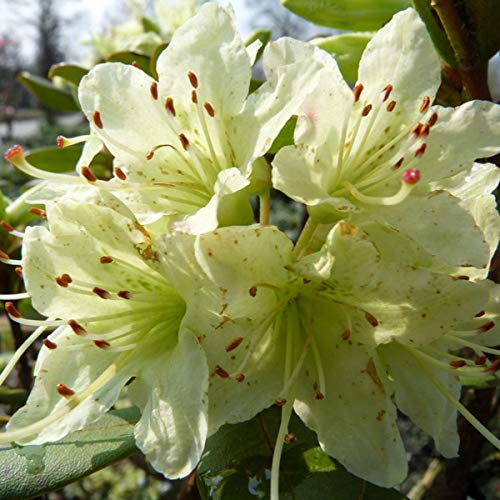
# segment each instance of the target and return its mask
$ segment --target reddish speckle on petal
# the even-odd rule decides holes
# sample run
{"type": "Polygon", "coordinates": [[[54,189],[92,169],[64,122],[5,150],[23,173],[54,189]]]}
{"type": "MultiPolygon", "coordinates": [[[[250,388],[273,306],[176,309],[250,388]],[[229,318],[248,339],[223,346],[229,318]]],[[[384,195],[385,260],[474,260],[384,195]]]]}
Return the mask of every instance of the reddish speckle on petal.
{"type": "Polygon", "coordinates": [[[417,169],[407,169],[402,173],[401,178],[402,182],[406,183],[407,184],[415,184],[420,181],[421,176],[420,171],[417,169]]]}
{"type": "Polygon", "coordinates": [[[74,395],[75,391],[71,389],[63,383],[60,383],[56,385],[56,389],[59,394],[64,397],[70,397],[74,395]]]}
{"type": "Polygon", "coordinates": [[[95,125],[100,129],[104,128],[103,127],[103,125],[100,113],[99,111],[95,111],[93,115],[93,120],[95,125]]]}

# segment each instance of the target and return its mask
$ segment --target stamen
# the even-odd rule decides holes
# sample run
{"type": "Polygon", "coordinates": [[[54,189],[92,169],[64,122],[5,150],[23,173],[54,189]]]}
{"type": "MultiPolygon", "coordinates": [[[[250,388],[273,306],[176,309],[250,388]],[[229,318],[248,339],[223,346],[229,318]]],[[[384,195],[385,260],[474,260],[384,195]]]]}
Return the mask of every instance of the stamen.
{"type": "Polygon", "coordinates": [[[477,328],[478,331],[482,333],[486,332],[494,328],[495,327],[495,323],[492,321],[490,321],[477,328]]]}
{"type": "Polygon", "coordinates": [[[237,375],[236,375],[235,379],[236,381],[241,383],[242,382],[245,380],[245,375],[241,373],[237,375]]]}
{"type": "Polygon", "coordinates": [[[243,340],[243,337],[238,337],[234,339],[231,342],[225,346],[225,351],[228,352],[229,352],[235,349],[240,345],[243,340]]]}
{"type": "Polygon", "coordinates": [[[393,100],[394,101],[390,101],[387,106],[386,109],[388,112],[392,112],[395,108],[397,103],[393,100]]]}
{"type": "Polygon", "coordinates": [[[389,84],[383,89],[382,94],[382,101],[385,102],[389,97],[393,89],[393,85],[389,84]]]}
{"type": "Polygon", "coordinates": [[[358,102],[359,100],[364,87],[363,84],[359,83],[354,86],[353,91],[354,98],[354,102],[358,102]]]}
{"type": "Polygon", "coordinates": [[[122,181],[124,181],[128,178],[127,177],[123,170],[119,167],[115,167],[114,170],[115,176],[122,181]]]}
{"type": "Polygon", "coordinates": [[[283,407],[287,402],[287,400],[281,397],[279,397],[275,399],[275,404],[280,407],[283,407]]]}
{"type": "MultiPolygon", "coordinates": [[[[426,151],[427,145],[426,143],[422,143],[416,150],[415,152],[415,156],[416,158],[420,158],[424,153],[426,151]]],[[[419,135],[420,137],[420,134],[419,135]]]]}
{"type": "Polygon", "coordinates": [[[131,296],[130,292],[126,291],[120,291],[116,294],[121,298],[122,298],[126,300],[130,300],[131,296]]]}
{"type": "Polygon", "coordinates": [[[214,369],[214,373],[217,375],[222,378],[229,378],[229,373],[225,370],[219,365],[215,365],[214,369]]]}
{"type": "Polygon", "coordinates": [[[45,340],[44,338],[42,342],[48,349],[53,350],[57,348],[57,344],[53,342],[46,338],[45,340]]]}
{"type": "Polygon", "coordinates": [[[31,296],[27,293],[15,293],[11,294],[0,294],[0,300],[8,301],[19,300],[25,299],[30,297],[31,296]]]}
{"type": "Polygon", "coordinates": [[[257,293],[257,287],[253,286],[249,289],[249,293],[251,297],[255,297],[257,293]]]}
{"type": "Polygon", "coordinates": [[[158,87],[157,82],[153,82],[150,87],[150,91],[151,95],[154,100],[158,100],[158,87]]]}
{"type": "Polygon", "coordinates": [[[4,306],[6,311],[10,317],[17,318],[17,319],[22,318],[22,316],[13,303],[13,302],[8,301],[10,302],[6,302],[4,306]]]}
{"type": "Polygon", "coordinates": [[[196,90],[192,90],[191,95],[191,99],[194,104],[197,104],[198,102],[198,98],[196,90]]]}
{"type": "Polygon", "coordinates": [[[364,312],[365,318],[371,326],[376,327],[379,325],[378,320],[370,313],[366,311],[364,312]]]}
{"type": "Polygon", "coordinates": [[[284,436],[284,441],[287,443],[291,443],[296,441],[297,440],[297,436],[293,433],[290,432],[284,436]]]}
{"type": "Polygon", "coordinates": [[[56,283],[60,286],[64,288],[67,288],[72,282],[73,281],[70,275],[66,273],[62,274],[62,275],[55,278],[56,283]]]}
{"type": "Polygon", "coordinates": [[[399,169],[402,165],[405,159],[404,157],[401,157],[395,164],[393,167],[395,169],[399,169]]]}
{"type": "Polygon", "coordinates": [[[428,136],[430,132],[430,126],[427,122],[422,128],[418,136],[419,139],[424,138],[428,136]]]}
{"type": "Polygon", "coordinates": [[[32,207],[27,211],[32,214],[40,217],[45,220],[47,220],[47,218],[46,211],[36,207],[32,207]]]}
{"type": "Polygon", "coordinates": [[[56,385],[56,389],[58,393],[62,396],[66,398],[73,396],[75,393],[75,391],[71,389],[63,383],[60,383],[56,385]]]}
{"type": "Polygon", "coordinates": [[[100,263],[103,264],[108,264],[113,262],[113,258],[109,256],[102,256],[100,259],[100,263]]]}
{"type": "Polygon", "coordinates": [[[95,111],[93,115],[93,120],[95,125],[100,129],[104,128],[103,127],[103,125],[100,113],[99,111],[95,111]]]}
{"type": "Polygon", "coordinates": [[[478,318],[484,316],[486,314],[484,310],[481,310],[481,311],[477,313],[474,317],[478,318]]]}
{"type": "Polygon", "coordinates": [[[429,96],[424,96],[424,97],[420,106],[419,111],[422,113],[424,113],[428,108],[430,104],[431,100],[429,96]]]}
{"type": "Polygon", "coordinates": [[[106,349],[110,347],[111,345],[110,343],[103,339],[99,339],[101,340],[94,340],[93,342],[98,348],[102,349],[106,349]]]}
{"type": "Polygon", "coordinates": [[[179,139],[183,148],[183,149],[187,151],[189,146],[189,141],[186,136],[182,133],[179,135],[179,139]]]}
{"type": "Polygon", "coordinates": [[[84,327],[79,324],[76,320],[69,320],[68,323],[69,327],[70,326],[74,333],[80,336],[85,335],[87,332],[84,327]]]}
{"type": "Polygon", "coordinates": [[[83,166],[81,169],[81,173],[84,178],[89,182],[91,183],[95,183],[97,180],[97,178],[88,166],[83,166]]]}
{"type": "Polygon", "coordinates": [[[323,400],[325,396],[324,395],[320,390],[316,390],[315,393],[315,399],[318,400],[323,400]]]}
{"type": "Polygon", "coordinates": [[[211,104],[209,102],[205,102],[203,105],[204,108],[210,117],[214,117],[215,115],[215,111],[211,104]]]}
{"type": "Polygon", "coordinates": [[[362,113],[361,113],[363,117],[365,117],[369,114],[372,109],[372,104],[368,104],[363,108],[362,113]]]}
{"type": "Polygon", "coordinates": [[[22,267],[16,267],[15,270],[16,273],[20,279],[23,279],[23,271],[22,267]]]}
{"type": "Polygon", "coordinates": [[[198,80],[196,74],[191,71],[188,72],[188,77],[191,84],[195,89],[198,88],[198,80]]]}
{"type": "Polygon", "coordinates": [[[349,329],[346,329],[341,335],[341,339],[345,341],[347,341],[350,337],[351,333],[349,329]]]}
{"type": "Polygon", "coordinates": [[[14,231],[14,227],[10,225],[10,224],[3,220],[1,222],[0,220],[0,224],[3,229],[8,232],[12,232],[14,231]]]}
{"type": "Polygon", "coordinates": [[[105,299],[110,299],[110,297],[111,297],[109,292],[99,287],[94,287],[92,290],[92,292],[99,296],[100,298],[105,299]]]}
{"type": "Polygon", "coordinates": [[[484,372],[490,372],[494,373],[500,370],[500,359],[497,359],[489,366],[485,368],[484,367],[484,372]]]}
{"type": "Polygon", "coordinates": [[[438,114],[436,113],[434,113],[430,118],[428,122],[428,123],[430,127],[434,126],[438,119],[438,114]]]}
{"type": "Polygon", "coordinates": [[[484,365],[486,363],[487,359],[488,358],[484,355],[483,355],[474,360],[475,365],[480,366],[484,365]]]}
{"type": "Polygon", "coordinates": [[[171,98],[173,97],[167,97],[165,103],[165,107],[168,112],[174,117],[176,116],[176,112],[173,99],[171,98]]]}
{"type": "Polygon", "coordinates": [[[467,365],[466,361],[462,360],[454,360],[449,363],[450,365],[451,366],[455,368],[459,368],[463,367],[467,365]]]}

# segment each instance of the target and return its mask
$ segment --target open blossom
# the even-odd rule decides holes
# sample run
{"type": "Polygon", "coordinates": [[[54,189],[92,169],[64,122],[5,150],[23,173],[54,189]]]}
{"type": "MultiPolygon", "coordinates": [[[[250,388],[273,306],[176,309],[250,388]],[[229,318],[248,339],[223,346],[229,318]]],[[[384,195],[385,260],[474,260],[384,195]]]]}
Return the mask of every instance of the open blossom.
{"type": "MultiPolygon", "coordinates": [[[[500,353],[472,339],[477,333],[488,344],[488,334],[494,331],[498,305],[490,308],[489,296],[498,295],[497,286],[489,282],[472,283],[420,267],[418,254],[411,251],[412,246],[396,232],[380,227],[375,241],[348,222],[341,221],[334,227],[321,251],[297,259],[290,241],[273,227],[231,227],[193,237],[186,234],[172,242],[168,236],[159,240],[166,261],[186,261],[169,276],[189,304],[211,303],[212,317],[202,317],[198,308],[187,308],[185,326],[200,337],[212,374],[209,392],[209,428],[211,433],[224,423],[245,421],[274,402],[284,406],[284,422],[277,441],[278,455],[292,408],[308,426],[317,432],[321,446],[356,475],[383,486],[391,486],[402,481],[407,473],[405,453],[396,424],[397,406],[434,438],[437,447],[444,456],[457,456],[458,438],[455,421],[457,408],[493,443],[500,447],[500,442],[458,403],[460,388],[459,375],[468,375],[485,379],[491,378],[499,367],[498,362],[489,362],[483,353],[500,353]],[[472,346],[478,352],[476,360],[467,360],[452,352],[464,346],[472,346]],[[213,287],[193,287],[189,275],[208,277],[213,287]],[[401,262],[378,251],[385,245],[405,256],[401,262]]],[[[275,457],[272,475],[276,477],[279,460],[275,457]]]]}
{"type": "Polygon", "coordinates": [[[193,232],[212,230],[220,224],[252,222],[252,213],[247,191],[258,192],[260,177],[267,187],[269,174],[266,166],[257,168],[254,162],[265,154],[284,124],[297,109],[307,92],[314,87],[319,77],[320,61],[310,58],[310,51],[303,48],[305,44],[289,39],[283,39],[268,46],[264,57],[264,67],[269,80],[248,97],[252,63],[258,47],[254,45],[248,51],[236,30],[231,14],[216,3],[203,5],[198,14],[176,31],[168,47],[161,54],[157,63],[158,82],[134,66],[112,63],[98,65],[83,78],[79,90],[79,100],[91,126],[92,134],[101,140],[115,158],[115,177],[110,185],[116,187],[116,194],[130,206],[141,222],[153,222],[167,215],[180,219],[189,216],[186,223],[193,232]]]}
{"type": "MultiPolygon", "coordinates": [[[[161,271],[158,261],[161,257],[152,247],[149,236],[122,204],[110,195],[100,194],[94,191],[77,201],[69,197],[47,205],[48,229],[40,226],[27,228],[23,243],[22,269],[27,292],[35,309],[46,317],[46,321],[23,318],[11,301],[6,303],[6,310],[12,320],[28,326],[38,326],[1,376],[3,382],[13,363],[32,342],[49,328],[56,328],[43,342],[35,370],[35,385],[25,406],[15,413],[7,425],[7,432],[0,435],[0,442],[6,444],[12,441],[35,444],[58,440],[70,432],[83,428],[97,419],[114,404],[126,383],[128,396],[141,410],[142,416],[135,428],[136,443],[157,470],[170,477],[183,477],[196,466],[204,446],[207,428],[206,415],[208,372],[204,354],[195,337],[181,328],[186,304],[161,271]]],[[[5,300],[19,297],[0,296],[5,300]]]]}
{"type": "Polygon", "coordinates": [[[395,15],[392,21],[379,31],[368,44],[359,65],[358,82],[352,91],[344,82],[334,61],[330,61],[327,70],[329,76],[323,78],[315,92],[304,102],[295,133],[295,145],[282,148],[273,162],[273,185],[296,200],[306,204],[313,219],[322,223],[347,218],[368,231],[370,221],[377,221],[408,235],[432,255],[447,264],[455,266],[465,265],[485,269],[491,253],[477,222],[459,200],[447,191],[432,185],[469,170],[475,159],[494,155],[500,151],[500,106],[486,101],[470,101],[456,108],[446,108],[433,104],[440,82],[439,60],[426,29],[415,11],[410,9],[395,15]]]}

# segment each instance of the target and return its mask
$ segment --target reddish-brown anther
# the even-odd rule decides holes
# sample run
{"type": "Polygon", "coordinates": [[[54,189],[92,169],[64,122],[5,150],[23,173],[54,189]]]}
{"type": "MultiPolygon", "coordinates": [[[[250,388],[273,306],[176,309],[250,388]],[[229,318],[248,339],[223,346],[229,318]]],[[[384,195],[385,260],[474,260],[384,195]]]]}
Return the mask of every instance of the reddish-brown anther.
{"type": "Polygon", "coordinates": [[[315,399],[318,400],[322,400],[324,399],[324,395],[321,391],[317,390],[315,392],[315,399]]]}
{"type": "Polygon", "coordinates": [[[188,77],[191,84],[193,88],[198,88],[198,80],[196,74],[190,71],[189,73],[188,71],[188,77]]]}
{"type": "Polygon", "coordinates": [[[113,262],[113,258],[109,256],[101,256],[100,259],[100,263],[103,264],[108,264],[113,262]]]}
{"type": "Polygon", "coordinates": [[[60,286],[64,288],[68,287],[69,284],[72,283],[72,279],[70,275],[66,273],[63,274],[55,278],[56,283],[60,286]]]}
{"type": "Polygon", "coordinates": [[[410,133],[410,139],[413,135],[413,137],[417,138],[422,130],[423,124],[419,122],[418,124],[414,126],[410,133]]]}
{"type": "Polygon", "coordinates": [[[478,318],[483,316],[487,313],[483,310],[482,310],[478,312],[474,317],[478,318]]]}
{"type": "Polygon", "coordinates": [[[122,290],[124,291],[119,291],[117,295],[121,298],[128,300],[131,298],[131,295],[129,291],[122,290]]]}
{"type": "Polygon", "coordinates": [[[226,345],[225,348],[226,352],[229,352],[237,348],[242,342],[243,341],[243,337],[236,337],[236,338],[226,345]]]}
{"type": "Polygon", "coordinates": [[[359,83],[355,85],[353,89],[354,101],[357,102],[359,101],[360,97],[364,87],[363,84],[359,83]]]}
{"type": "Polygon", "coordinates": [[[494,328],[495,327],[495,323],[493,321],[489,321],[478,328],[476,329],[480,332],[486,332],[494,328]]]}
{"type": "Polygon", "coordinates": [[[407,169],[402,173],[401,180],[406,183],[411,185],[415,184],[420,181],[421,176],[420,171],[417,169],[407,169]]]}
{"type": "Polygon", "coordinates": [[[487,357],[483,355],[474,360],[475,365],[480,366],[485,364],[487,360],[487,357]]]}
{"type": "Polygon", "coordinates": [[[419,133],[418,138],[424,138],[428,136],[430,132],[430,126],[427,122],[422,128],[419,133]]]}
{"type": "Polygon", "coordinates": [[[7,260],[10,259],[10,256],[6,253],[4,251],[0,250],[0,258],[7,260]]]}
{"type": "Polygon", "coordinates": [[[485,372],[490,372],[495,373],[495,372],[500,370],[500,359],[497,359],[490,365],[482,370],[485,372]]]}
{"type": "Polygon", "coordinates": [[[220,377],[223,378],[228,378],[230,374],[219,365],[215,365],[214,369],[214,373],[220,377]]]}
{"type": "Polygon", "coordinates": [[[449,363],[451,367],[458,368],[466,366],[466,361],[462,360],[454,360],[449,363]]]}
{"type": "Polygon", "coordinates": [[[153,82],[150,87],[150,92],[153,99],[156,100],[158,99],[158,89],[157,82],[153,82]]]}
{"type": "Polygon", "coordinates": [[[282,398],[283,397],[279,397],[275,399],[275,404],[280,407],[284,406],[287,402],[286,399],[282,398]]]}
{"type": "Polygon", "coordinates": [[[15,318],[21,318],[22,316],[13,303],[13,302],[9,302],[11,301],[5,303],[5,309],[7,313],[11,316],[15,318]]]}
{"type": "Polygon", "coordinates": [[[95,125],[100,129],[104,128],[103,127],[103,125],[100,113],[99,111],[95,111],[93,115],[93,120],[95,125]]]}
{"type": "Polygon", "coordinates": [[[84,166],[81,168],[81,172],[83,176],[87,181],[91,183],[95,183],[97,180],[97,178],[88,166],[84,166]]]}
{"type": "Polygon", "coordinates": [[[368,104],[363,108],[362,112],[362,116],[365,117],[369,114],[372,109],[372,104],[368,104]]]}
{"type": "Polygon", "coordinates": [[[405,159],[404,157],[401,157],[396,163],[394,166],[395,169],[397,169],[401,167],[405,159]]]}
{"type": "Polygon", "coordinates": [[[94,287],[92,290],[93,293],[97,295],[101,298],[104,299],[109,299],[110,297],[110,296],[109,292],[99,287],[94,287]]]}
{"type": "Polygon", "coordinates": [[[422,156],[425,152],[427,147],[427,143],[423,143],[416,149],[415,153],[415,157],[418,158],[422,156]]]}
{"type": "Polygon", "coordinates": [[[63,383],[60,383],[56,385],[56,389],[59,394],[64,397],[70,397],[74,395],[75,391],[71,389],[63,383]]]}
{"type": "Polygon", "coordinates": [[[171,98],[173,97],[167,97],[165,101],[165,107],[166,109],[171,115],[175,117],[176,116],[176,112],[173,99],[171,98]]]}
{"type": "Polygon", "coordinates": [[[251,297],[255,297],[257,294],[257,287],[253,286],[249,289],[249,293],[251,297]]]}
{"type": "Polygon", "coordinates": [[[346,329],[341,335],[342,340],[343,340],[347,341],[350,337],[351,333],[349,329],[346,329]]]}
{"type": "Polygon", "coordinates": [[[245,379],[245,375],[241,373],[239,374],[238,374],[235,378],[237,382],[243,382],[245,379]]]}
{"type": "Polygon", "coordinates": [[[370,313],[366,311],[365,312],[365,319],[374,327],[378,326],[378,320],[370,313]]]}
{"type": "Polygon", "coordinates": [[[23,271],[22,267],[16,267],[15,270],[16,273],[20,279],[23,279],[23,271]]]}
{"type": "Polygon", "coordinates": [[[179,135],[179,139],[183,148],[183,149],[187,151],[189,146],[189,141],[186,136],[182,133],[179,135]]]}
{"type": "Polygon", "coordinates": [[[434,113],[430,118],[428,122],[428,123],[430,127],[434,126],[438,119],[438,114],[436,113],[434,113]]]}
{"type": "Polygon", "coordinates": [[[393,100],[389,102],[386,108],[388,112],[392,112],[396,106],[397,102],[393,100]]]}
{"type": "Polygon", "coordinates": [[[204,108],[211,118],[215,116],[215,111],[211,104],[209,102],[205,102],[203,105],[204,108]]]}
{"type": "Polygon", "coordinates": [[[457,280],[469,281],[470,279],[470,277],[466,275],[460,275],[455,278],[457,280]]]}
{"type": "Polygon", "coordinates": [[[430,105],[431,101],[430,97],[425,95],[420,106],[419,111],[422,113],[426,111],[430,105]]]}
{"type": "Polygon", "coordinates": [[[44,219],[44,220],[48,220],[47,219],[46,211],[41,209],[37,207],[32,207],[27,211],[32,214],[40,217],[44,219]]]}
{"type": "Polygon", "coordinates": [[[191,93],[191,99],[194,104],[197,104],[198,102],[198,96],[196,90],[193,89],[191,93]]]}
{"type": "Polygon", "coordinates": [[[393,89],[393,85],[389,84],[383,89],[382,96],[383,102],[387,101],[393,89]]]}
{"type": "Polygon", "coordinates": [[[94,340],[93,342],[97,347],[101,349],[105,349],[110,347],[110,343],[107,341],[103,339],[98,339],[100,340],[94,340]]]}
{"type": "Polygon", "coordinates": [[[69,319],[68,324],[71,328],[75,334],[80,335],[84,335],[87,333],[84,327],[79,324],[76,320],[70,320],[69,319]]]}
{"type": "Polygon", "coordinates": [[[53,350],[57,348],[57,344],[53,342],[48,339],[45,339],[42,341],[46,348],[53,350]]]}
{"type": "Polygon", "coordinates": [[[128,178],[127,177],[123,170],[119,167],[115,167],[114,170],[114,172],[117,178],[123,181],[124,181],[128,178]]]}
{"type": "Polygon", "coordinates": [[[3,220],[0,223],[1,227],[8,232],[10,232],[14,231],[14,227],[10,225],[10,224],[3,220]]]}
{"type": "Polygon", "coordinates": [[[291,443],[296,441],[297,440],[297,436],[293,433],[289,433],[284,436],[284,441],[287,443],[291,443]]]}

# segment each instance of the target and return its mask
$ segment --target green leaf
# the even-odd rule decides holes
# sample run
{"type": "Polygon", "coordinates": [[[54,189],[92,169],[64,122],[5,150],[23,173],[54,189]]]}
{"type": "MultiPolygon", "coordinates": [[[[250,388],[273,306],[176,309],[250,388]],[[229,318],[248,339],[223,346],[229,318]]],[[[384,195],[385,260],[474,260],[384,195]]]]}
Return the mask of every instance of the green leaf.
{"type": "Polygon", "coordinates": [[[296,14],[312,22],[317,24],[334,28],[356,31],[373,31],[377,30],[390,20],[395,13],[410,6],[410,0],[294,0],[282,0],[282,4],[287,8],[296,14]]]}
{"type": "Polygon", "coordinates": [[[251,45],[254,41],[259,40],[261,41],[262,45],[257,53],[255,61],[258,61],[261,57],[266,46],[271,40],[272,31],[267,29],[260,29],[253,32],[250,36],[245,42],[245,47],[251,45]]]}
{"type": "Polygon", "coordinates": [[[56,64],[51,67],[48,75],[51,80],[55,77],[60,77],[73,85],[78,86],[82,78],[87,74],[89,70],[80,66],[66,63],[62,63],[60,64],[56,64]]]}
{"type": "Polygon", "coordinates": [[[345,80],[349,82],[355,82],[357,78],[359,63],[363,52],[367,44],[375,34],[371,32],[360,32],[358,33],[351,33],[328,37],[318,38],[311,41],[314,44],[331,54],[336,60],[345,80]]]}
{"type": "MultiPolygon", "coordinates": [[[[280,423],[281,413],[280,408],[274,407],[267,410],[248,422],[232,425],[225,425],[213,436],[209,438],[198,470],[198,485],[203,500],[223,500],[269,498],[270,473],[274,444],[280,423]]],[[[288,429],[297,437],[296,441],[285,444],[281,462],[280,479],[280,500],[400,500],[406,498],[395,490],[381,488],[370,484],[350,474],[337,462],[322,451],[318,445],[314,432],[305,427],[294,414],[288,429]]]]}
{"type": "Polygon", "coordinates": [[[275,139],[269,150],[269,153],[274,154],[278,152],[282,148],[289,145],[292,145],[294,141],[294,133],[297,120],[297,116],[292,116],[286,123],[278,135],[275,139]]]}
{"type": "Polygon", "coordinates": [[[0,404],[13,405],[20,405],[24,404],[27,398],[27,391],[23,389],[10,388],[5,386],[0,386],[0,404]]]}
{"type": "Polygon", "coordinates": [[[144,55],[129,51],[124,51],[122,52],[117,52],[106,58],[106,62],[120,62],[126,64],[132,64],[138,67],[145,72],[150,75],[152,75],[150,65],[150,57],[144,55]]]}
{"type": "Polygon", "coordinates": [[[75,111],[81,111],[78,104],[73,97],[72,93],[66,90],[57,88],[48,80],[31,74],[27,72],[22,72],[17,76],[17,80],[27,88],[29,92],[37,98],[41,104],[53,110],[66,112],[75,111]]]}
{"type": "Polygon", "coordinates": [[[128,456],[136,450],[133,432],[133,427],[140,415],[136,408],[112,411],[93,425],[83,430],[72,433],[58,442],[37,446],[11,447],[0,447],[0,490],[3,499],[28,498],[50,492],[128,456]]]}
{"type": "Polygon", "coordinates": [[[157,61],[160,55],[163,51],[168,45],[167,41],[157,46],[154,50],[151,56],[150,61],[150,74],[156,79],[158,79],[158,74],[156,70],[157,61]]]}

